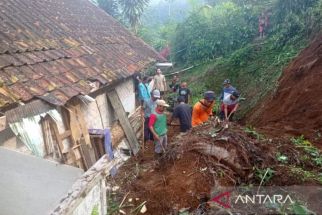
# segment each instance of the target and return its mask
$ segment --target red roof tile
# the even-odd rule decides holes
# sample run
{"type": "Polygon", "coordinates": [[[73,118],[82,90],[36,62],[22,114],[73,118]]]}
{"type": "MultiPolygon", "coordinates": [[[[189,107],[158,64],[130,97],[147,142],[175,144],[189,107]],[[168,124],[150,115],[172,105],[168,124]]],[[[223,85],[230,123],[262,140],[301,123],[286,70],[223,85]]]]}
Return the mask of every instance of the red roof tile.
{"type": "Polygon", "coordinates": [[[36,97],[44,100],[55,105],[63,105],[71,98],[81,93],[85,94],[91,91],[90,81],[99,81],[102,86],[110,84],[114,81],[127,77],[141,70],[157,59],[161,60],[156,52],[138,38],[134,36],[110,16],[86,0],[43,0],[39,1],[31,0],[0,0],[1,8],[0,21],[0,109],[19,100],[27,102],[36,97]]]}

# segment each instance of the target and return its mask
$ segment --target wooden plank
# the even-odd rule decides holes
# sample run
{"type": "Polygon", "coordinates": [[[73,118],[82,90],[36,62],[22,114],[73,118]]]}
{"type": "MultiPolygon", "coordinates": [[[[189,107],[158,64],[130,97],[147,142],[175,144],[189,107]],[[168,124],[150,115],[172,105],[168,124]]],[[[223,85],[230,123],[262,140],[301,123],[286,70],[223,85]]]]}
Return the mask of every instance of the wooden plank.
{"type": "Polygon", "coordinates": [[[86,166],[86,169],[88,169],[92,166],[93,166],[96,161],[94,152],[92,148],[90,148],[86,143],[85,145],[85,140],[82,140],[82,144],[81,142],[80,147],[81,151],[85,166],[86,166]]]}
{"type": "Polygon", "coordinates": [[[108,92],[107,96],[117,116],[124,131],[129,143],[131,149],[134,155],[135,155],[138,153],[139,149],[139,144],[135,134],[129,121],[128,117],[126,113],[119,97],[115,89],[109,92],[108,92]]]}
{"type": "Polygon", "coordinates": [[[64,133],[60,134],[60,138],[63,140],[71,136],[71,130],[66,130],[64,133]]]}
{"type": "Polygon", "coordinates": [[[77,104],[76,107],[77,118],[82,132],[83,136],[85,140],[85,142],[91,149],[90,135],[89,137],[88,127],[87,127],[83,113],[81,110],[81,108],[80,104],[77,104]]]}
{"type": "Polygon", "coordinates": [[[90,134],[90,139],[92,146],[92,147],[94,150],[95,155],[95,159],[98,160],[100,156],[99,155],[98,148],[97,150],[96,143],[96,138],[95,138],[91,135],[90,134]]]}
{"type": "Polygon", "coordinates": [[[61,200],[54,210],[49,213],[52,215],[56,215],[71,214],[83,200],[86,195],[90,192],[93,187],[97,185],[101,180],[103,183],[107,175],[109,175],[110,170],[121,162],[121,160],[115,160],[110,161],[107,155],[105,155],[82,176],[74,183],[72,187],[61,200]]]}
{"type": "Polygon", "coordinates": [[[47,137],[48,133],[45,128],[45,120],[42,116],[40,120],[40,125],[42,130],[44,145],[45,153],[46,155],[50,154],[49,149],[49,145],[47,139],[48,141],[47,137]]]}
{"type": "Polygon", "coordinates": [[[63,153],[62,152],[64,148],[63,144],[62,143],[62,139],[60,137],[58,127],[56,121],[48,114],[47,114],[44,119],[49,121],[50,125],[51,130],[52,128],[52,133],[54,136],[57,142],[58,149],[59,153],[61,156],[63,163],[67,162],[66,161],[66,160],[63,153]]]}

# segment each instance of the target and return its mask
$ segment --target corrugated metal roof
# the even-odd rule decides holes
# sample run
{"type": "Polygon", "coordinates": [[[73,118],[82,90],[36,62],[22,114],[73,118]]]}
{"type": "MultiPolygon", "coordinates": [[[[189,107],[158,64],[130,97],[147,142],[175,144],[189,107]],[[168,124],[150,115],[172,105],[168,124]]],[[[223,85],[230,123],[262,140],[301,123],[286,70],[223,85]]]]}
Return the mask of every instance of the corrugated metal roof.
{"type": "Polygon", "coordinates": [[[12,110],[7,111],[5,114],[5,115],[7,119],[7,124],[12,123],[14,123],[22,119],[22,118],[26,118],[30,117],[35,116],[53,109],[55,108],[51,106],[44,102],[40,100],[33,100],[27,105],[23,105],[19,106],[12,110]]]}
{"type": "Polygon", "coordinates": [[[86,0],[61,0],[57,1],[49,0],[0,0],[0,83],[0,109],[19,100],[27,102],[36,97],[55,105],[62,105],[75,95],[89,93],[91,89],[89,81],[97,80],[103,85],[109,84],[116,80],[129,76],[136,72],[141,70],[156,59],[162,60],[157,53],[140,39],[136,37],[124,28],[109,15],[86,0]]]}

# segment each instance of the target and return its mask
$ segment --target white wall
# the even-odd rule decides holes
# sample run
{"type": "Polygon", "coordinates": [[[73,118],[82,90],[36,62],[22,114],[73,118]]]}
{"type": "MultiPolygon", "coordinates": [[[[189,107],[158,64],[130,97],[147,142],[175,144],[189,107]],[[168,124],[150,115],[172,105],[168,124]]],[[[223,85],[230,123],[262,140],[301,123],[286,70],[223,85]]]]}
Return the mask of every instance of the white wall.
{"type": "MultiPolygon", "coordinates": [[[[10,127],[16,136],[20,137],[21,140],[27,147],[32,153],[34,155],[41,157],[45,157],[45,149],[42,128],[39,122],[41,118],[48,114],[52,116],[55,120],[57,124],[58,128],[60,134],[65,132],[65,126],[64,126],[61,114],[58,110],[54,109],[41,114],[31,117],[23,118],[18,122],[13,123],[9,124],[10,127]]],[[[68,151],[69,145],[70,145],[69,141],[67,139],[63,140],[64,149],[62,149],[63,152],[68,151]]]]}
{"type": "Polygon", "coordinates": [[[111,126],[114,120],[116,120],[115,115],[111,106],[107,100],[106,93],[98,95],[95,99],[97,101],[87,104],[81,103],[81,109],[83,113],[87,127],[91,129],[100,129],[107,128],[111,126]]]}
{"type": "MultiPolygon", "coordinates": [[[[115,120],[117,120],[116,116],[110,103],[107,99],[107,97],[105,93],[98,95],[95,99],[96,101],[89,104],[81,103],[81,109],[85,118],[86,123],[89,128],[93,129],[97,129],[110,128],[115,120]]],[[[116,88],[116,90],[119,96],[123,106],[126,112],[133,113],[135,112],[135,102],[134,81],[131,79],[123,82],[119,84],[116,88]]]]}
{"type": "Polygon", "coordinates": [[[131,79],[129,79],[116,87],[116,90],[120,98],[124,108],[125,108],[125,111],[130,113],[130,114],[134,113],[136,108],[135,105],[135,94],[134,81],[131,79]]]}

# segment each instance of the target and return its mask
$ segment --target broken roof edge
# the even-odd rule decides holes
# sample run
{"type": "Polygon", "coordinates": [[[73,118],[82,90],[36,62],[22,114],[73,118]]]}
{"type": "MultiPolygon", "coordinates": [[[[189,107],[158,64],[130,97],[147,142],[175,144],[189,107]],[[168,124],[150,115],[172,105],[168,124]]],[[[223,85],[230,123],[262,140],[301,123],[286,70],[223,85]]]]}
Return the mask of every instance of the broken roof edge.
{"type": "Polygon", "coordinates": [[[0,108],[0,112],[2,112],[7,118],[7,123],[13,123],[18,121],[23,118],[35,116],[48,111],[57,107],[62,107],[75,98],[80,95],[86,95],[95,96],[106,90],[114,88],[119,84],[124,81],[130,78],[134,75],[138,73],[142,73],[154,64],[158,60],[154,59],[143,66],[137,71],[132,74],[128,73],[128,76],[119,78],[110,82],[104,84],[99,80],[94,78],[90,78],[83,81],[97,81],[101,84],[98,89],[92,92],[80,92],[69,98],[65,101],[60,101],[53,97],[55,99],[47,99],[48,95],[44,96],[36,96],[31,99],[27,101],[23,101],[19,100],[14,103],[9,104],[0,108]],[[18,105],[22,102],[26,102],[22,105],[18,105]]]}
{"type": "Polygon", "coordinates": [[[110,160],[106,154],[102,157],[88,170],[74,183],[72,187],[68,192],[61,200],[59,204],[56,208],[52,210],[51,215],[59,215],[68,214],[72,212],[78,205],[79,201],[78,200],[88,193],[96,184],[100,179],[102,179],[108,175],[111,169],[121,163],[123,161],[120,159],[116,159],[110,160]]]}
{"type": "Polygon", "coordinates": [[[38,115],[46,112],[50,110],[54,109],[54,107],[48,103],[42,100],[38,99],[35,99],[23,105],[18,106],[5,112],[6,120],[6,125],[8,125],[10,123],[14,123],[20,121],[22,118],[26,118],[38,115]]]}

